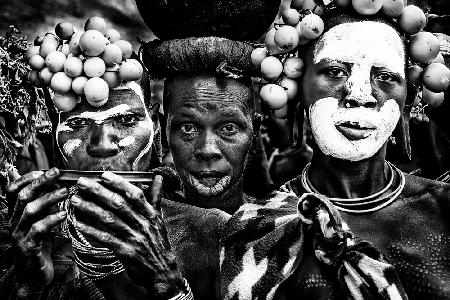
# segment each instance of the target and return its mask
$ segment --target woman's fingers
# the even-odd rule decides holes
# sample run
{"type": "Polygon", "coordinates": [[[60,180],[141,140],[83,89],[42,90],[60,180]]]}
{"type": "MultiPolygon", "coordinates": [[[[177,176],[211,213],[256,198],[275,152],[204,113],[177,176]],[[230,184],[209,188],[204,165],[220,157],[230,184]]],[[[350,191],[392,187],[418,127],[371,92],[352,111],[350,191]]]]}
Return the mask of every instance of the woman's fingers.
{"type": "Polygon", "coordinates": [[[49,208],[53,205],[63,200],[68,196],[68,192],[67,188],[61,188],[57,190],[47,193],[35,200],[26,204],[23,210],[23,212],[18,222],[16,230],[24,231],[28,231],[29,227],[41,216],[44,211],[49,208]]]}
{"type": "Polygon", "coordinates": [[[133,256],[134,249],[131,244],[121,240],[110,233],[105,231],[100,230],[81,221],[77,221],[75,225],[78,230],[89,239],[97,242],[103,245],[121,256],[133,256]]]}
{"type": "Polygon", "coordinates": [[[163,179],[162,175],[155,175],[153,181],[151,189],[151,204],[154,209],[159,212],[161,212],[161,192],[163,184],[163,179]]]}
{"type": "Polygon", "coordinates": [[[101,226],[107,228],[107,230],[116,233],[123,232],[128,234],[128,235],[132,234],[131,228],[116,215],[112,212],[105,209],[90,201],[86,201],[78,195],[74,195],[71,199],[71,203],[77,210],[80,214],[87,217],[91,220],[95,220],[95,227],[101,226]],[[96,223],[100,221],[100,224],[96,223]]]}
{"type": "Polygon", "coordinates": [[[154,216],[155,211],[152,207],[148,202],[142,190],[131,183],[122,177],[118,175],[111,172],[104,172],[102,175],[102,179],[105,185],[106,186],[123,195],[129,201],[129,205],[134,208],[142,214],[146,216],[154,216]]]}
{"type": "Polygon", "coordinates": [[[76,182],[79,187],[79,192],[81,196],[84,196],[84,199],[89,199],[88,202],[96,202],[100,205],[104,206],[106,209],[110,210],[123,219],[128,223],[133,226],[139,224],[138,216],[133,210],[128,203],[128,200],[117,193],[112,191],[98,183],[93,181],[82,177],[76,182]]]}
{"type": "Polygon", "coordinates": [[[54,214],[51,214],[40,220],[31,225],[30,229],[26,235],[26,237],[24,241],[26,245],[24,250],[33,251],[33,247],[40,246],[44,235],[50,232],[50,230],[62,222],[67,217],[67,213],[64,211],[60,211],[54,214]]]}

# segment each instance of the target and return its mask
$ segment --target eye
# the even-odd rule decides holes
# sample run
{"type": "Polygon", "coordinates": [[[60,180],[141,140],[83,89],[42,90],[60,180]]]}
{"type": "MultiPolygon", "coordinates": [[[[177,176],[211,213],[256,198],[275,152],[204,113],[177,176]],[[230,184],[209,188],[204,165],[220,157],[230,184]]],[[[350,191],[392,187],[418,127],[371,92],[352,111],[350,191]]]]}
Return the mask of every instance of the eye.
{"type": "Polygon", "coordinates": [[[375,76],[375,79],[378,80],[386,82],[397,82],[398,80],[397,76],[395,74],[388,72],[381,72],[375,76]]]}
{"type": "Polygon", "coordinates": [[[84,118],[72,118],[68,120],[67,119],[66,124],[69,126],[76,129],[77,128],[81,128],[85,126],[89,125],[89,120],[84,118]]]}
{"type": "Polygon", "coordinates": [[[138,116],[134,114],[128,114],[124,115],[120,115],[115,117],[115,121],[120,124],[123,125],[128,126],[132,126],[139,122],[140,120],[138,116]]]}
{"type": "Polygon", "coordinates": [[[188,123],[184,124],[183,123],[180,127],[181,131],[185,134],[193,134],[197,132],[198,131],[196,127],[192,124],[188,123]]]}
{"type": "Polygon", "coordinates": [[[239,127],[236,124],[232,123],[228,123],[221,127],[220,132],[221,132],[227,135],[231,135],[235,134],[239,131],[239,127]]]}
{"type": "Polygon", "coordinates": [[[332,78],[340,78],[347,77],[348,75],[347,71],[344,68],[335,66],[331,66],[324,69],[323,72],[325,74],[332,78]]]}

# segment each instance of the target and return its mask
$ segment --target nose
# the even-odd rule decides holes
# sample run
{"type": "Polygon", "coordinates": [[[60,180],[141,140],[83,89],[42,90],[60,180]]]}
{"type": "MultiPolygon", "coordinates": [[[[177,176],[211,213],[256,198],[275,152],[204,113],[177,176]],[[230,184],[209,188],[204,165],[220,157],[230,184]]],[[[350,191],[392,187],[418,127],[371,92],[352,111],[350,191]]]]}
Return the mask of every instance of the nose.
{"type": "Polygon", "coordinates": [[[108,124],[94,124],[91,128],[88,145],[87,146],[87,153],[94,157],[108,157],[113,156],[117,154],[119,150],[118,141],[119,139],[117,134],[113,128],[108,124]]]}
{"type": "Polygon", "coordinates": [[[378,101],[373,97],[372,92],[372,87],[370,77],[370,70],[357,69],[352,71],[352,73],[347,80],[345,84],[345,89],[346,95],[343,102],[344,107],[350,108],[354,107],[358,107],[375,108],[378,101]]]}
{"type": "Polygon", "coordinates": [[[218,137],[214,133],[206,131],[200,138],[196,146],[195,152],[194,154],[195,158],[199,160],[206,161],[218,160],[222,158],[222,153],[218,145],[218,137]]]}

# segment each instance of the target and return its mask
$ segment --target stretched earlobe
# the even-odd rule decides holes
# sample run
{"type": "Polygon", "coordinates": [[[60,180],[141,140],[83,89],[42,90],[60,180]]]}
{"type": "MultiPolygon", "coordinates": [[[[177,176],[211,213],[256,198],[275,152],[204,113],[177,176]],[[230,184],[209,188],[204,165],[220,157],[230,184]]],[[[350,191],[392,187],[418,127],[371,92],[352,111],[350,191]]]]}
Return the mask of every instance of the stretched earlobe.
{"type": "Polygon", "coordinates": [[[288,109],[287,124],[289,133],[289,140],[292,147],[297,149],[302,146],[303,134],[303,127],[304,117],[303,108],[301,103],[295,103],[289,104],[288,109]]]}

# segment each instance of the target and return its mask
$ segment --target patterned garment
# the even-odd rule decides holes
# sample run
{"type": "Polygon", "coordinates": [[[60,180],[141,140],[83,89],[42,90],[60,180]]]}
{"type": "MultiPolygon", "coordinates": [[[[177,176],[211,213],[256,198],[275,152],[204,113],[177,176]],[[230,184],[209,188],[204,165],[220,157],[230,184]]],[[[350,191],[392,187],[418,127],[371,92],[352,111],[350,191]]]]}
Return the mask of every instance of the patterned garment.
{"type": "Polygon", "coordinates": [[[273,192],[264,204],[246,204],[232,217],[225,229],[220,261],[221,267],[221,291],[223,299],[292,299],[294,294],[296,299],[408,299],[395,270],[370,243],[355,238],[332,204],[325,197],[314,194],[303,194],[299,200],[294,193],[273,192]]]}

